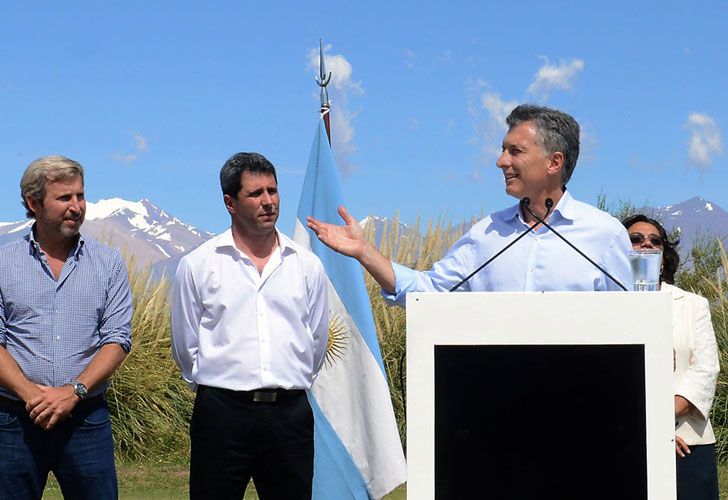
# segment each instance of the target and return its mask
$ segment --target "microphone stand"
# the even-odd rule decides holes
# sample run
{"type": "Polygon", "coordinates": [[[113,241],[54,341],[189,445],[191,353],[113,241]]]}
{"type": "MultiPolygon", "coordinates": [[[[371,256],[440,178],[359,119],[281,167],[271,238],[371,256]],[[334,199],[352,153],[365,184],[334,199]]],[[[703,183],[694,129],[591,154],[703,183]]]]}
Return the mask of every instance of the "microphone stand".
{"type": "MultiPolygon", "coordinates": [[[[541,222],[537,222],[531,226],[530,226],[528,230],[520,235],[497,253],[450,289],[449,292],[454,292],[465,283],[508,249],[525,236],[534,230],[537,225],[541,222]]],[[[520,201],[520,205],[529,208],[530,200],[527,196],[520,201]]],[[[552,201],[551,206],[547,206],[547,211],[545,216],[546,218],[549,214],[554,203],[552,201]]]]}
{"type": "Polygon", "coordinates": [[[563,241],[615,283],[624,291],[628,291],[626,287],[610,274],[565,238],[544,220],[548,215],[553,205],[553,200],[550,198],[546,198],[545,203],[547,210],[546,215],[542,218],[536,215],[530,208],[529,203],[525,203],[523,204],[531,216],[535,218],[538,222],[534,225],[542,224],[555,234],[563,241]]]}

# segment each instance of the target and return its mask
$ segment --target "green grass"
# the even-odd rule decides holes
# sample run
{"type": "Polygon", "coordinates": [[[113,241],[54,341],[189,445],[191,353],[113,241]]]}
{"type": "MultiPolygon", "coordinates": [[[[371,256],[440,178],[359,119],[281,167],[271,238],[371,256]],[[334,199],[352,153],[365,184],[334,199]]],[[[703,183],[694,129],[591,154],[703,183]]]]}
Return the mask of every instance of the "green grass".
{"type": "MultiPolygon", "coordinates": [[[[186,464],[127,463],[117,464],[120,498],[122,500],[180,500],[188,498],[188,469],[186,464]]],[[[51,500],[63,498],[55,478],[51,474],[43,498],[51,500]]],[[[406,488],[402,486],[384,498],[388,500],[406,500],[406,488]]],[[[253,483],[247,489],[244,500],[258,500],[253,483]]]]}
{"type": "MultiPolygon", "coordinates": [[[[177,465],[146,463],[131,463],[118,465],[118,470],[121,500],[143,500],[147,499],[162,500],[181,500],[187,498],[188,473],[186,465],[177,465]]],[[[719,465],[720,498],[728,498],[728,464],[719,465]]],[[[52,476],[43,497],[45,499],[61,499],[60,489],[52,476]]],[[[402,486],[387,496],[384,500],[406,500],[406,486],[402,486]]],[[[244,500],[257,500],[258,496],[251,485],[245,495],[244,500]]]]}

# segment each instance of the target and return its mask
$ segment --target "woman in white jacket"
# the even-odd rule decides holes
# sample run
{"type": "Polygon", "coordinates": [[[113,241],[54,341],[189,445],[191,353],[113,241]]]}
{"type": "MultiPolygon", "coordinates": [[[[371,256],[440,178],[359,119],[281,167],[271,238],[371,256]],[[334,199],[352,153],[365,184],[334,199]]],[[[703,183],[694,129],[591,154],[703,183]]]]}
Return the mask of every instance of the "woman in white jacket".
{"type": "Polygon", "coordinates": [[[661,276],[661,290],[671,293],[673,302],[673,338],[676,435],[675,439],[678,500],[719,499],[715,445],[715,437],[709,418],[709,414],[714,395],[719,368],[716,341],[711,319],[708,301],[703,297],[683,290],[673,285],[675,273],[679,263],[679,256],[675,248],[679,241],[671,242],[661,224],[655,220],[640,214],[631,216],[623,221],[635,249],[660,249],[663,253],[661,276]]]}

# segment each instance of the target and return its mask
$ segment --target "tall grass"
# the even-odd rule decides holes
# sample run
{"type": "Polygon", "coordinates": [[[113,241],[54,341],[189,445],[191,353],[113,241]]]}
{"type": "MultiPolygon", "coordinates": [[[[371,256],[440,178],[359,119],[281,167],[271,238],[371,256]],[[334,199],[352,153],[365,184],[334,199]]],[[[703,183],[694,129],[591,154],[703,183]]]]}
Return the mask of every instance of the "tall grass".
{"type": "Polygon", "coordinates": [[[128,263],[131,292],[133,297],[134,313],[132,321],[132,350],[112,378],[107,396],[111,413],[117,456],[123,460],[138,460],[173,461],[185,458],[189,449],[188,426],[193,400],[193,394],[182,380],[178,369],[171,356],[169,284],[166,279],[156,279],[151,276],[148,267],[139,269],[131,258],[128,263]]]}
{"type": "MultiPolygon", "coordinates": [[[[389,259],[406,266],[420,270],[429,269],[433,263],[441,258],[454,243],[475,220],[465,221],[456,226],[446,222],[443,217],[428,220],[423,237],[420,232],[421,223],[420,218],[404,233],[400,231],[399,216],[395,215],[382,229],[379,250],[389,259]]],[[[365,274],[365,280],[369,295],[375,324],[378,333],[384,364],[388,375],[391,397],[401,439],[406,443],[406,368],[405,364],[406,348],[406,336],[405,311],[398,307],[388,307],[380,293],[380,288],[370,275],[365,274]]],[[[366,237],[374,244],[373,228],[370,227],[366,237]]]]}
{"type": "MultiPolygon", "coordinates": [[[[128,266],[135,310],[132,323],[133,347],[126,360],[113,377],[107,395],[112,413],[117,453],[120,458],[129,460],[150,459],[157,461],[172,461],[186,458],[189,451],[188,425],[194,396],[183,381],[171,356],[169,286],[168,280],[153,280],[148,270],[137,270],[132,260],[128,266]]],[[[728,462],[728,302],[725,275],[728,263],[725,250],[718,241],[701,240],[691,250],[690,265],[682,267],[677,276],[677,285],[705,296],[711,303],[711,312],[720,354],[721,368],[712,416],[713,425],[718,439],[717,446],[720,462],[728,462]]],[[[394,261],[415,269],[424,270],[440,259],[475,219],[453,226],[442,217],[426,222],[423,236],[419,231],[422,223],[419,219],[408,231],[400,233],[398,215],[383,229],[379,248],[385,256],[394,261]]],[[[406,441],[406,370],[404,362],[406,354],[405,310],[397,307],[388,307],[380,295],[380,288],[368,274],[365,279],[369,294],[401,438],[406,441]]],[[[374,233],[370,230],[367,237],[374,242],[374,233]]]]}
{"type": "Polygon", "coordinates": [[[728,256],[720,240],[703,238],[698,240],[690,251],[688,264],[677,275],[676,284],[682,288],[704,296],[710,301],[711,315],[717,343],[721,368],[718,377],[716,392],[711,415],[711,421],[717,438],[716,449],[719,462],[728,463],[728,289],[725,272],[728,267],[728,256]]]}

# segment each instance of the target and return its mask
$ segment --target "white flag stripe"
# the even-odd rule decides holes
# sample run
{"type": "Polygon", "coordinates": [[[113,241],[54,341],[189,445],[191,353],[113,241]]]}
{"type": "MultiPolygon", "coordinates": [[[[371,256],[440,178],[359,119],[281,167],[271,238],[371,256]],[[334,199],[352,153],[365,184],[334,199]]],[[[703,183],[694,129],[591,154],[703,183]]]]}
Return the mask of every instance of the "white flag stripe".
{"type": "MultiPolygon", "coordinates": [[[[367,449],[376,448],[386,449],[400,446],[400,438],[396,428],[390,423],[395,420],[391,401],[389,400],[389,388],[378,364],[364,342],[358,329],[329,281],[329,307],[332,314],[336,316],[346,325],[347,335],[343,355],[332,364],[326,364],[318,374],[311,391],[363,476],[370,494],[375,499],[381,498],[401,483],[401,478],[393,477],[392,470],[400,470],[407,465],[391,455],[385,457],[395,460],[384,461],[380,455],[376,461],[367,455],[367,449]],[[372,436],[377,436],[377,448],[363,446],[372,436]],[[377,415],[379,418],[360,419],[360,414],[377,415]],[[356,377],[351,377],[351,367],[358,367],[356,377]],[[389,483],[382,482],[383,478],[391,478],[389,483]]],[[[311,247],[308,233],[298,219],[293,238],[304,246],[311,247]]]]}

